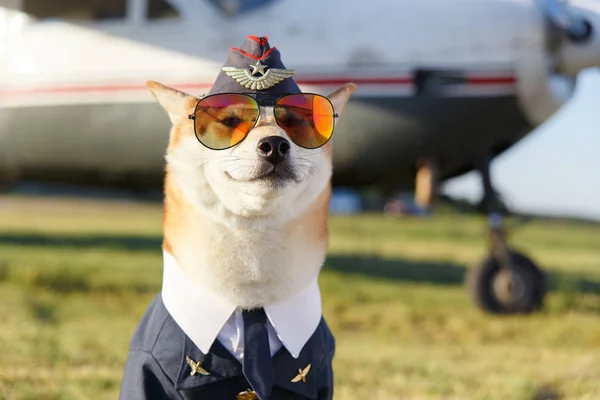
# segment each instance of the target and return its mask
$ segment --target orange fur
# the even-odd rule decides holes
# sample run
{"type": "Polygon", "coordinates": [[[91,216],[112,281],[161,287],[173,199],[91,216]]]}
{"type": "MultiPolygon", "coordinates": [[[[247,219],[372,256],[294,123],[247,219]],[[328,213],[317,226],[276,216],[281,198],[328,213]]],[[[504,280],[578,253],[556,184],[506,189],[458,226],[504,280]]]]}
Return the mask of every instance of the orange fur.
{"type": "MultiPolygon", "coordinates": [[[[178,145],[182,137],[190,133],[194,134],[193,127],[194,120],[189,119],[182,121],[182,124],[174,126],[173,130],[170,136],[169,143],[169,148],[172,148],[178,145]]],[[[186,109],[188,113],[187,115],[193,114],[196,105],[199,100],[195,98],[190,96],[186,100],[186,109]]]]}
{"type": "Polygon", "coordinates": [[[308,210],[286,226],[286,230],[288,229],[293,232],[292,236],[300,242],[306,242],[306,247],[313,248],[318,251],[327,247],[328,241],[328,226],[327,221],[328,217],[329,205],[331,194],[331,188],[329,184],[321,193],[317,199],[308,210]]]}
{"type": "Polygon", "coordinates": [[[183,225],[183,219],[185,215],[190,213],[189,207],[181,191],[177,185],[173,176],[169,172],[167,167],[164,185],[164,201],[163,220],[162,224],[163,228],[163,249],[167,251],[171,254],[174,254],[174,248],[173,243],[177,243],[177,235],[183,225]]]}

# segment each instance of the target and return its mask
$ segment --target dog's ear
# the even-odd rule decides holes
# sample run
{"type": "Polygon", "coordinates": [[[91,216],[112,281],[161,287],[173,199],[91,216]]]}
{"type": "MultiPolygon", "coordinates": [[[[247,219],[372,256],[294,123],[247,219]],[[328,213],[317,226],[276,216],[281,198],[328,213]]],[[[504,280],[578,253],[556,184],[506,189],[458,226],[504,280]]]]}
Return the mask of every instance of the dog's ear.
{"type": "Polygon", "coordinates": [[[196,97],[187,94],[168,87],[154,81],[148,81],[146,84],[152,94],[167,113],[172,123],[175,124],[182,119],[187,119],[188,115],[192,113],[194,108],[198,101],[196,97]]]}
{"type": "Polygon", "coordinates": [[[348,83],[330,94],[327,97],[332,103],[334,107],[334,112],[340,116],[341,116],[350,97],[356,89],[356,85],[352,83],[348,83]]]}

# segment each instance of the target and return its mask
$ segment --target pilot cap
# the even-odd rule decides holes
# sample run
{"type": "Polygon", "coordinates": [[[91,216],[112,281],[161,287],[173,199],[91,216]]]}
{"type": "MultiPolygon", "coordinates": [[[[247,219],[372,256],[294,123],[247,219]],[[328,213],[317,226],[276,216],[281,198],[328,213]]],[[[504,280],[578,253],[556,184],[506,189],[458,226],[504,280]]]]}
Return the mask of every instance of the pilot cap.
{"type": "Polygon", "coordinates": [[[287,69],[282,62],[279,50],[274,47],[270,47],[267,37],[248,36],[240,48],[234,47],[229,50],[228,57],[213,86],[208,94],[226,93],[271,94],[281,94],[302,93],[292,76],[296,71],[287,69]]]}

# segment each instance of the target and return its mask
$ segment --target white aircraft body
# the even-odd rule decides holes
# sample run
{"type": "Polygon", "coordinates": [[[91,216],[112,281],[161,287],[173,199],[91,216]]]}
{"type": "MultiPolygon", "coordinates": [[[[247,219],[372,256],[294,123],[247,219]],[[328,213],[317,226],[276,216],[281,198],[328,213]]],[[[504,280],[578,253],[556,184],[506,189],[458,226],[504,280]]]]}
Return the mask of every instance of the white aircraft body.
{"type": "MultiPolygon", "coordinates": [[[[600,63],[600,40],[593,30],[583,41],[569,40],[570,29],[578,29],[576,15],[592,27],[600,23],[600,5],[591,1],[571,4],[563,11],[553,2],[525,0],[380,0],[357,2],[308,0],[246,1],[171,0],[71,1],[56,2],[3,0],[7,7],[0,8],[0,149],[0,166],[17,171],[87,169],[104,171],[106,176],[160,170],[162,146],[165,133],[149,128],[166,126],[144,84],[149,78],[195,94],[206,93],[215,78],[230,47],[239,45],[247,34],[266,35],[282,53],[285,64],[298,71],[296,78],[303,90],[325,93],[350,80],[359,86],[355,101],[386,98],[408,100],[422,91],[432,90],[436,97],[485,98],[512,95],[525,120],[532,128],[546,120],[572,95],[577,71],[600,63]],[[149,105],[153,112],[141,119],[130,106],[149,105]],[[15,113],[15,109],[35,111],[15,113]],[[424,75],[426,82],[417,81],[424,75]]],[[[346,165],[354,158],[341,144],[337,164],[346,165]]],[[[370,125],[386,125],[386,111],[368,110],[378,121],[370,125]]],[[[448,176],[466,168],[448,160],[448,176]]],[[[477,135],[484,136],[489,133],[482,129],[477,135]]]]}

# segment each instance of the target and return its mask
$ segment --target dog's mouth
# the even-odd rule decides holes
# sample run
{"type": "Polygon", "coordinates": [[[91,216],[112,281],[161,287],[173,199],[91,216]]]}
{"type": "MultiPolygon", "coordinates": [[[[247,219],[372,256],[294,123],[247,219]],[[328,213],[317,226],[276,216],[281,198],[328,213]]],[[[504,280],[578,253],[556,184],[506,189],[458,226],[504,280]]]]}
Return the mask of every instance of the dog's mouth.
{"type": "Polygon", "coordinates": [[[259,169],[259,170],[255,176],[249,178],[237,179],[233,177],[230,173],[226,171],[224,172],[227,178],[235,182],[254,183],[263,183],[275,187],[279,187],[283,186],[290,181],[299,182],[298,176],[293,167],[288,164],[283,164],[275,165],[269,164],[259,169]]]}

